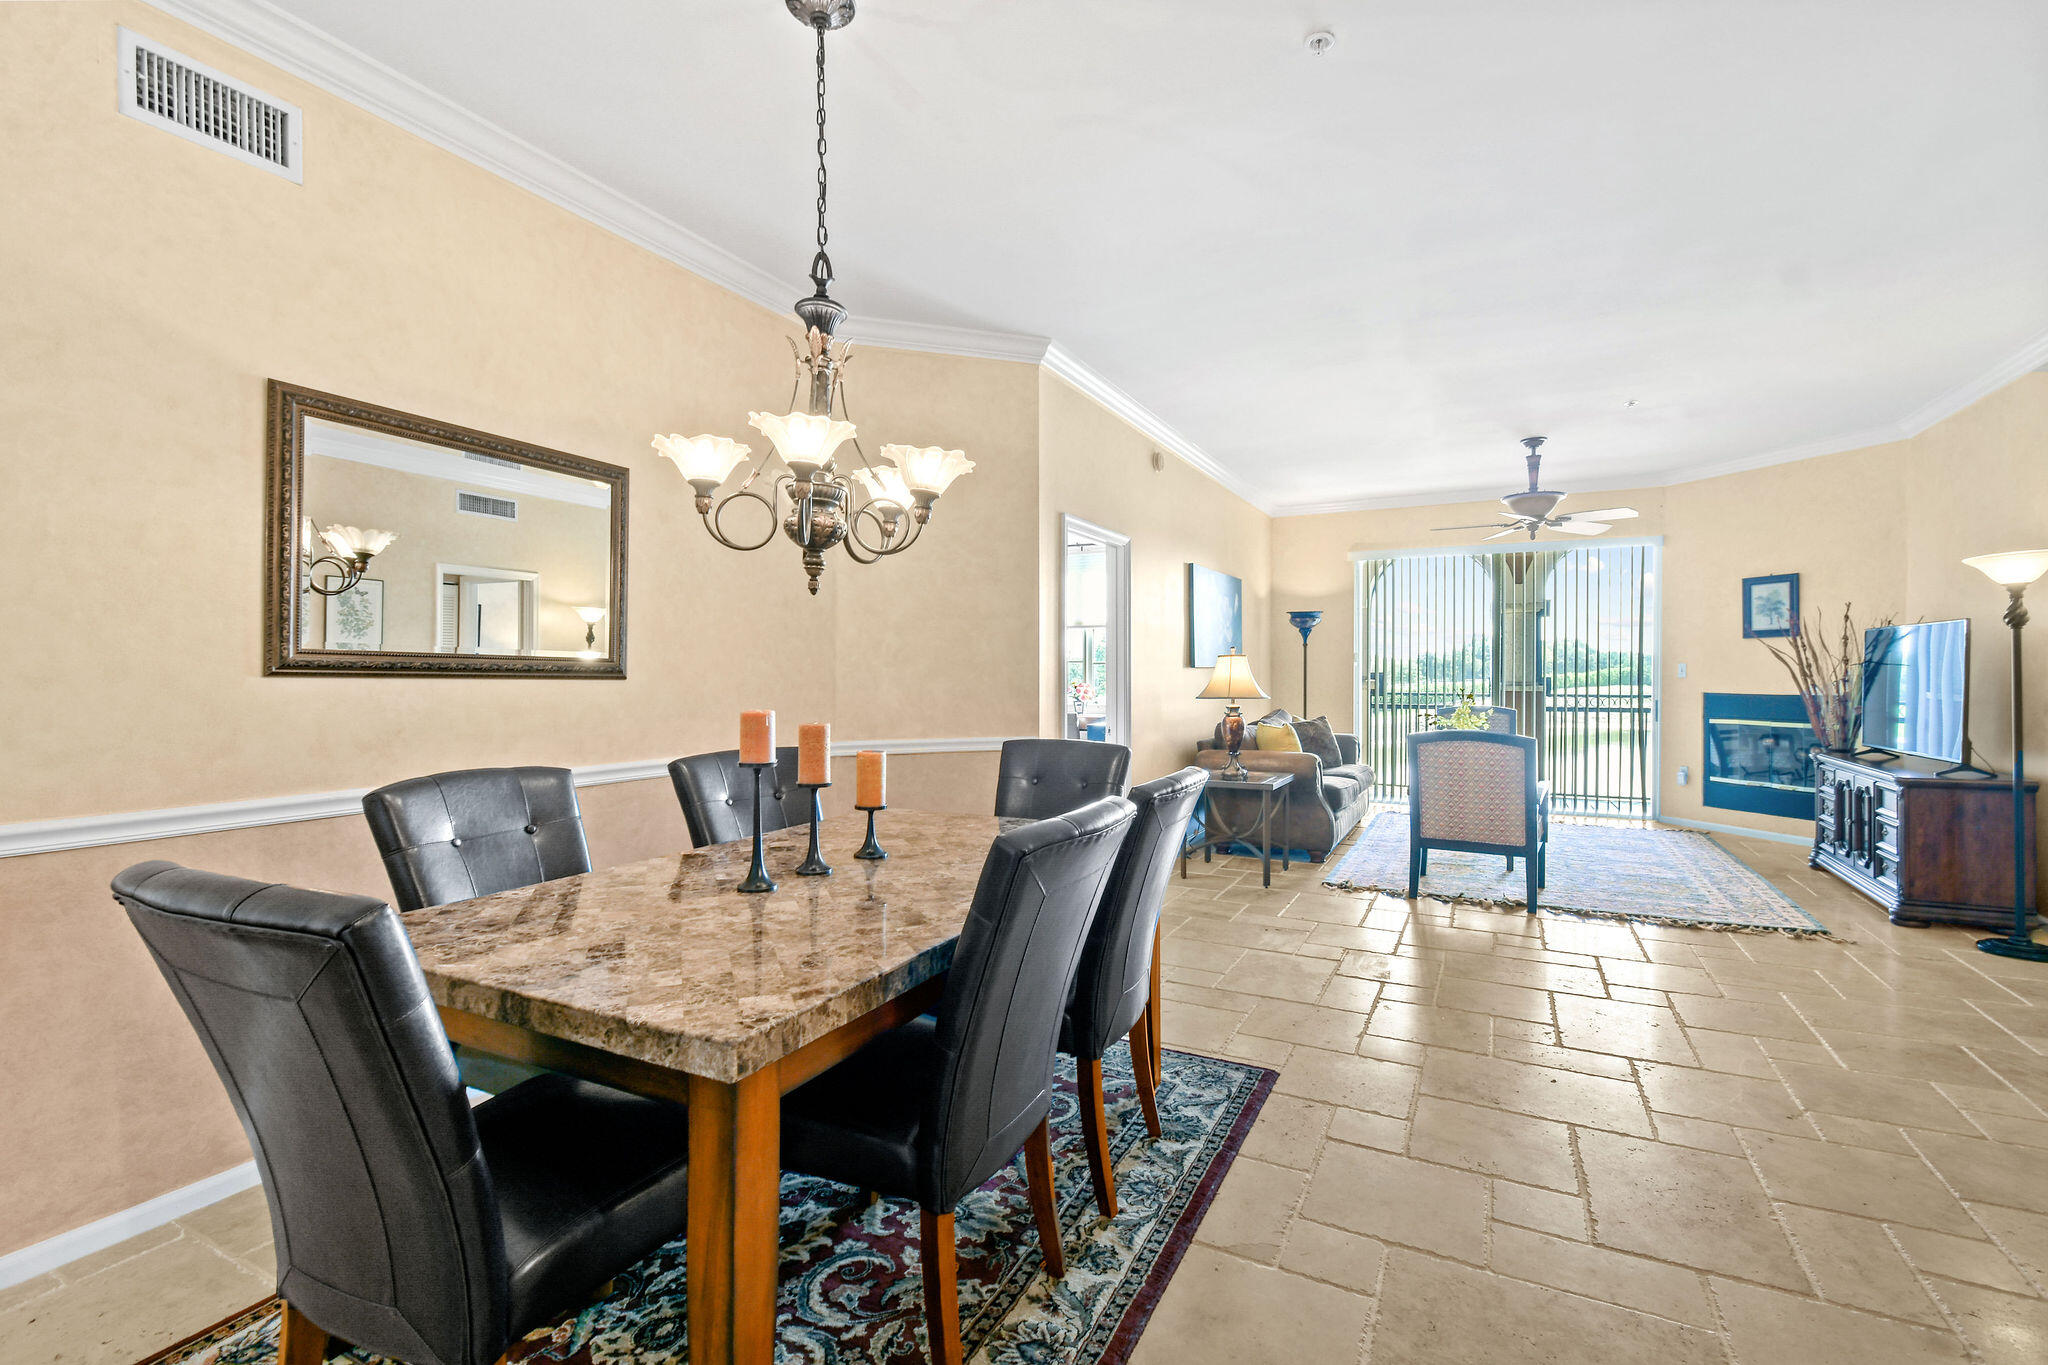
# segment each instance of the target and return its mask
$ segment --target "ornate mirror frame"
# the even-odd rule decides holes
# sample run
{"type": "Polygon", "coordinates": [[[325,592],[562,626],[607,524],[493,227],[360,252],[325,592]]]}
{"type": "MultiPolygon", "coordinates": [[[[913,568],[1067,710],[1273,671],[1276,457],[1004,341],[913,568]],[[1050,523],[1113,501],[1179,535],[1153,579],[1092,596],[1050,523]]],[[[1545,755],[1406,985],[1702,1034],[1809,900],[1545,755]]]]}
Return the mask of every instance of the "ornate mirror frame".
{"type": "Polygon", "coordinates": [[[621,679],[625,678],[628,471],[621,467],[270,379],[268,386],[265,564],[264,674],[540,677],[621,679]],[[606,657],[485,655],[394,651],[321,650],[300,648],[299,527],[304,486],[305,421],[312,417],[609,484],[609,609],[605,618],[606,657]]]}

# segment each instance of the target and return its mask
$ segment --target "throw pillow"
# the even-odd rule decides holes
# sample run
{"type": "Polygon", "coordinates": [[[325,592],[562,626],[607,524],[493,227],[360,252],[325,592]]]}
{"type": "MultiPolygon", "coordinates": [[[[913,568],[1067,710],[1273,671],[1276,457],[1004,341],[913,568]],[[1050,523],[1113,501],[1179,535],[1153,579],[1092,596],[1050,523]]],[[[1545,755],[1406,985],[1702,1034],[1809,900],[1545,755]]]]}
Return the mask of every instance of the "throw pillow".
{"type": "Polygon", "coordinates": [[[1331,725],[1326,715],[1310,720],[1296,720],[1293,727],[1303,751],[1315,754],[1325,768],[1339,766],[1343,760],[1331,725]]]}
{"type": "Polygon", "coordinates": [[[1302,747],[1293,725],[1283,721],[1277,722],[1262,720],[1256,726],[1257,748],[1262,751],[1301,752],[1302,747]]]}

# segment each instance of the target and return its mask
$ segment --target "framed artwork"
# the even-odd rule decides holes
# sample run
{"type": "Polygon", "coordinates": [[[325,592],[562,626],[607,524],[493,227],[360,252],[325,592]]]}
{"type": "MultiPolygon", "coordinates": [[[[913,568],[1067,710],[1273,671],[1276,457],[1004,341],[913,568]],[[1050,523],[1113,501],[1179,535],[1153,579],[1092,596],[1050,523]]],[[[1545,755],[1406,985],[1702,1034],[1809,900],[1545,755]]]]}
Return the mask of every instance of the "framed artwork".
{"type": "MultiPolygon", "coordinates": [[[[348,590],[326,598],[324,649],[332,650],[382,650],[384,634],[384,581],[364,578],[348,590]]],[[[337,580],[330,575],[322,586],[333,585],[337,580]]]]}
{"type": "Polygon", "coordinates": [[[1242,653],[1242,583],[1240,579],[1190,562],[1187,567],[1188,638],[1189,642],[1188,665],[1195,668],[1212,668],[1219,653],[1242,653]]]}
{"type": "Polygon", "coordinates": [[[1780,638],[1797,634],[1799,618],[1799,575],[1795,573],[1745,578],[1742,582],[1742,606],[1743,634],[1745,638],[1780,638]]]}

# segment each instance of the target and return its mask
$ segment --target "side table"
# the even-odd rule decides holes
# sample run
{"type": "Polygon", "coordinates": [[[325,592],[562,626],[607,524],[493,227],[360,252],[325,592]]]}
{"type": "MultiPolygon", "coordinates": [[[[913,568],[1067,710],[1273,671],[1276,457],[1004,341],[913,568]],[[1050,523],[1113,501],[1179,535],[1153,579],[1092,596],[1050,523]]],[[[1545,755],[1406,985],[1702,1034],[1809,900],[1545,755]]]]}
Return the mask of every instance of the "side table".
{"type": "MultiPolygon", "coordinates": [[[[1201,811],[1204,838],[1197,843],[1184,845],[1181,860],[1181,877],[1186,878],[1189,857],[1198,846],[1209,863],[1214,847],[1250,841],[1254,833],[1262,851],[1262,885],[1270,888],[1272,852],[1270,821],[1276,808],[1283,811],[1291,793],[1286,791],[1295,778],[1293,773],[1259,773],[1244,779],[1225,779],[1212,770],[1202,792],[1201,811]],[[1222,828],[1215,799],[1218,793],[1243,793],[1246,800],[1227,799],[1222,805],[1244,811],[1253,792],[1259,795],[1256,818],[1235,828],[1222,828]]],[[[1289,850],[1283,845],[1280,851],[1283,871],[1289,869],[1289,850]]]]}

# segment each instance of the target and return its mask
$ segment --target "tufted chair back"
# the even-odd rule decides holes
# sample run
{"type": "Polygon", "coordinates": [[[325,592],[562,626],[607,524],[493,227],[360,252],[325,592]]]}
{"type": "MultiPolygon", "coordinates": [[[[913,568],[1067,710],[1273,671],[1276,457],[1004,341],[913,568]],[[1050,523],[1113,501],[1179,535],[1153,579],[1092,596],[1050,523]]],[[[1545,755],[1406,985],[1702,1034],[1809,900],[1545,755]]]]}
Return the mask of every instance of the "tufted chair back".
{"type": "Polygon", "coordinates": [[[1102,905],[1084,948],[1062,1034],[1062,1050],[1083,1058],[1100,1058],[1109,1045],[1129,1034],[1149,1001],[1154,939],[1168,880],[1184,845],[1188,824],[1205,785],[1206,771],[1189,767],[1132,788],[1130,795],[1136,814],[1104,890],[1102,905]]]}
{"type": "Polygon", "coordinates": [[[1002,745],[994,814],[1000,817],[1041,819],[1075,810],[1105,796],[1122,796],[1126,788],[1131,754],[1127,747],[1095,741],[1048,739],[1010,739],[1002,745]]]}
{"type": "Polygon", "coordinates": [[[948,1209],[1005,1164],[1050,1111],[1057,1039],[1081,950],[1115,859],[1135,814],[1131,802],[1109,795],[1070,813],[1011,830],[995,838],[987,856],[936,1013],[936,1039],[944,1060],[920,1127],[919,1196],[925,1209],[948,1209]]]}
{"type": "Polygon", "coordinates": [[[439,905],[589,871],[591,867],[571,771],[562,768],[522,767],[457,771],[392,783],[364,796],[363,808],[401,911],[439,905]]]}
{"type": "Polygon", "coordinates": [[[270,1206],[280,1297],[365,1352],[423,1365],[483,1365],[503,1348],[510,1309],[509,1271],[496,1194],[446,1035],[396,913],[380,900],[242,880],[155,861],[128,867],[112,886],[214,1063],[251,1143],[270,1206]]]}
{"type": "MultiPolygon", "coordinates": [[[[688,756],[671,761],[668,768],[694,847],[730,842],[753,836],[753,775],[739,766],[737,749],[688,756]]],[[[811,813],[808,793],[797,784],[800,751],[794,746],[777,748],[775,771],[764,775],[761,788],[761,832],[765,833],[808,822],[811,813]]]]}

